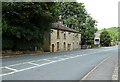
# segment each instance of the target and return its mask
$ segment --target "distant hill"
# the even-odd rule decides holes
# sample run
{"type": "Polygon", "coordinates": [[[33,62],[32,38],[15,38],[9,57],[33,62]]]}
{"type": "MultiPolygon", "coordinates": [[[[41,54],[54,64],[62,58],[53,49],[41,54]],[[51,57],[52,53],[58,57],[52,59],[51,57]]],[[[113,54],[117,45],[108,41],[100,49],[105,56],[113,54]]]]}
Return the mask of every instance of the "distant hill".
{"type": "MultiPolygon", "coordinates": [[[[119,30],[118,32],[118,27],[113,27],[105,29],[109,32],[113,40],[113,41],[117,41],[118,39],[118,34],[119,30]]],[[[104,29],[100,30],[98,30],[98,32],[102,32],[104,29]]]]}

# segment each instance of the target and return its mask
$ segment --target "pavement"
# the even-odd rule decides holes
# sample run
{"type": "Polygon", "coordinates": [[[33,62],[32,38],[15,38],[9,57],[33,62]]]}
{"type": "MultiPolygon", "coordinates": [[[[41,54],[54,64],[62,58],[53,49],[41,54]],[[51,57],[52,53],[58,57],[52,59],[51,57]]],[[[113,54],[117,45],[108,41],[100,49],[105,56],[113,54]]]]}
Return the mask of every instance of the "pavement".
{"type": "Polygon", "coordinates": [[[2,67],[0,67],[1,71],[2,69],[2,74],[0,74],[0,77],[2,77],[2,80],[82,80],[85,76],[85,81],[86,79],[88,80],[92,79],[93,80],[112,80],[112,76],[114,72],[114,67],[117,66],[116,64],[118,56],[118,47],[116,46],[112,47],[109,47],[94,49],[81,50],[77,50],[73,51],[65,52],[49,53],[44,55],[37,55],[25,56],[13,58],[9,58],[1,59],[2,61],[2,67]],[[92,72],[90,71],[93,70],[92,72]]]}
{"type": "Polygon", "coordinates": [[[93,69],[85,76],[84,77],[82,80],[118,80],[118,76],[117,63],[118,57],[114,55],[109,57],[108,57],[102,61],[96,66],[95,67],[94,69],[93,69]]]}

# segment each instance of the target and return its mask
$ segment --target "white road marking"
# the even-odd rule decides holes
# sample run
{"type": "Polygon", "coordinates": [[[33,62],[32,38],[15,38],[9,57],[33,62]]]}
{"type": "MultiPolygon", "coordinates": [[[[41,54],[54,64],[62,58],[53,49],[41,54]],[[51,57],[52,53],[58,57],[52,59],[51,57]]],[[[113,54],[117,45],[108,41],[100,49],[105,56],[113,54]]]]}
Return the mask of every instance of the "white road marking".
{"type": "Polygon", "coordinates": [[[27,63],[30,64],[38,66],[40,65],[35,63],[29,62],[27,63]]]}
{"type": "Polygon", "coordinates": [[[3,67],[5,68],[13,71],[17,71],[19,70],[15,69],[5,66],[7,67],[3,67]]]}
{"type": "Polygon", "coordinates": [[[22,63],[21,63],[10,65],[6,66],[8,67],[16,66],[19,65],[27,63],[26,62],[22,63]]]}
{"type": "Polygon", "coordinates": [[[4,74],[1,74],[0,76],[3,76],[12,74],[23,71],[31,69],[38,67],[39,67],[53,63],[57,62],[55,61],[51,61],[53,62],[45,63],[40,65],[27,68],[19,70],[16,70],[16,71],[4,74]]]}
{"type": "Polygon", "coordinates": [[[112,56],[110,56],[106,58],[98,64],[89,72],[80,80],[84,80],[96,69],[104,62],[112,56]]]}
{"type": "MultiPolygon", "coordinates": [[[[7,67],[16,66],[21,64],[25,64],[28,63],[28,62],[24,62],[24,63],[13,64],[13,65],[10,65],[7,67]]],[[[40,60],[29,61],[29,62],[43,61],[43,60],[48,60],[49,58],[46,59],[40,59],[40,60]]],[[[57,59],[58,57],[63,57],[64,56],[64,57],[72,57],[68,55],[63,55],[63,56],[57,56],[57,59]]],[[[86,56],[86,55],[91,55],[91,53],[90,54],[84,54],[79,56],[86,56]]],[[[104,50],[104,51],[109,51],[109,50],[104,50]]],[[[99,52],[95,52],[95,53],[99,53],[99,52]]],[[[0,67],[0,68],[4,68],[4,67],[0,67]]],[[[92,53],[93,55],[94,53],[92,53]]],[[[101,52],[101,51],[100,52],[101,52]]]]}
{"type": "Polygon", "coordinates": [[[9,73],[1,74],[0,77],[3,76],[15,73],[16,72],[11,72],[9,73]]]}
{"type": "MultiPolygon", "coordinates": [[[[28,63],[28,62],[24,62],[24,63],[18,63],[18,64],[8,65],[7,67],[16,66],[21,64],[25,64],[28,63]]],[[[49,58],[46,58],[46,59],[34,60],[34,61],[29,61],[29,62],[43,61],[43,60],[48,60],[49,58]]],[[[57,56],[57,59],[58,57],[63,57],[64,56],[64,57],[72,57],[68,55],[63,55],[63,56],[57,56]]],[[[90,54],[84,54],[79,56],[86,56],[86,55],[91,55],[91,54],[94,54],[94,53],[90,53],[90,54]]],[[[104,50],[104,51],[109,51],[109,50],[104,50]]],[[[95,53],[99,53],[99,52],[95,52],[95,53]]],[[[4,67],[0,67],[0,68],[4,68],[4,67]]],[[[101,52],[101,51],[100,52],[101,52]]]]}
{"type": "Polygon", "coordinates": [[[48,59],[43,59],[43,60],[48,61],[53,61],[48,59]]]}
{"type": "Polygon", "coordinates": [[[118,80],[118,64],[116,64],[114,68],[114,71],[112,76],[112,80],[118,80]]]}
{"type": "MultiPolygon", "coordinates": [[[[49,61],[49,58],[37,60],[27,62],[21,63],[16,64],[2,67],[0,67],[1,68],[7,67],[9,69],[14,70],[14,72],[7,73],[5,74],[1,74],[0,76],[3,76],[16,73],[19,72],[26,70],[32,69],[38,67],[39,67],[53,63],[58,62],[65,60],[74,58],[78,57],[83,56],[94,54],[95,53],[88,53],[90,54],[86,54],[74,56],[72,53],[70,57],[70,55],[66,55],[58,56],[55,58],[62,57],[68,57],[66,58],[62,58],[59,60],[55,60],[57,61],[50,60],[51,62],[41,64],[31,63],[33,62],[47,60],[45,61],[49,61]],[[19,70],[13,69],[9,67],[11,66],[15,66],[23,64],[30,64],[30,63],[35,65],[35,66],[23,69],[19,70]]],[[[105,51],[109,51],[111,49],[107,50],[103,50],[105,51]]],[[[94,52],[97,53],[102,52],[100,51],[98,52],[94,52]]],[[[51,57],[54,58],[56,57],[51,57]]],[[[77,53],[76,52],[76,54],[77,54],[77,53]]]]}
{"type": "MultiPolygon", "coordinates": [[[[42,61],[44,60],[42,59],[38,60],[36,60],[27,62],[21,63],[10,65],[7,66],[7,67],[18,66],[16,65],[26,64],[30,62],[42,61]]],[[[6,66],[3,67],[1,68],[3,68],[6,66]]]]}
{"type": "Polygon", "coordinates": [[[55,58],[60,58],[58,57],[52,57],[55,58]]]}

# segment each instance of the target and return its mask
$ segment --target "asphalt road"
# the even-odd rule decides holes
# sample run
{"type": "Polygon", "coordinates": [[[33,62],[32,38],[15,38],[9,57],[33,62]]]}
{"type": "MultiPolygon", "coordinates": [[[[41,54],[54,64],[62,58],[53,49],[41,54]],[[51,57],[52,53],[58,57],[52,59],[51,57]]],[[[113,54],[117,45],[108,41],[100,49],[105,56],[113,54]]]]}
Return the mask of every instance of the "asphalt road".
{"type": "MultiPolygon", "coordinates": [[[[80,80],[87,74],[97,65],[102,61],[108,58],[111,58],[111,61],[114,64],[108,64],[110,65],[114,65],[115,63],[114,61],[118,61],[114,58],[117,58],[118,54],[118,47],[116,46],[112,47],[107,47],[94,49],[78,50],[77,50],[66,52],[49,53],[44,55],[35,55],[19,57],[14,58],[10,58],[2,59],[2,67],[0,67],[1,71],[2,69],[2,74],[0,74],[0,77],[2,77],[2,80],[80,80]],[[113,58],[115,60],[113,61],[113,59],[112,61],[113,58]]],[[[112,78],[112,68],[111,71],[107,77],[108,78],[112,78]]],[[[106,70],[103,70],[102,72],[103,76],[106,70]]]]}

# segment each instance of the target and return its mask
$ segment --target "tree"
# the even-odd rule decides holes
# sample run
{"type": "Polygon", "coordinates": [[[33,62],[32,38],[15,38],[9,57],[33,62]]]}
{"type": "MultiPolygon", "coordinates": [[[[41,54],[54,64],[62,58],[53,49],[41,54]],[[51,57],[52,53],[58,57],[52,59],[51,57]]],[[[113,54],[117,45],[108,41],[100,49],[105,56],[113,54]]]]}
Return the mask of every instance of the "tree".
{"type": "Polygon", "coordinates": [[[119,38],[120,34],[120,27],[118,27],[118,40],[120,43],[120,36],[119,38]]]}
{"type": "Polygon", "coordinates": [[[74,29],[79,30],[78,26],[82,25],[86,20],[86,17],[87,13],[84,7],[85,7],[83,3],[71,2],[63,2],[65,3],[61,3],[59,4],[60,8],[60,10],[59,8],[60,12],[59,10],[60,14],[62,17],[63,24],[67,25],[69,28],[73,28],[74,29]]]}
{"type": "Polygon", "coordinates": [[[63,2],[65,3],[61,3],[59,4],[60,8],[59,11],[62,18],[63,24],[66,25],[67,25],[67,27],[74,29],[80,32],[81,34],[81,42],[82,40],[81,44],[83,45],[87,44],[92,45],[94,42],[94,33],[97,31],[96,26],[95,28],[97,22],[88,14],[83,3],[71,2],[63,2]]]}
{"type": "Polygon", "coordinates": [[[2,27],[3,45],[3,49],[11,49],[15,50],[16,49],[21,50],[19,49],[24,50],[24,48],[29,49],[36,47],[34,46],[42,45],[43,41],[44,30],[45,31],[50,31],[51,25],[52,22],[57,21],[58,17],[56,8],[56,3],[52,2],[46,3],[48,2],[19,2],[3,2],[2,5],[2,27]],[[8,45],[9,43],[9,47],[8,45]]]}
{"type": "MultiPolygon", "coordinates": [[[[96,33],[97,30],[97,28],[95,27],[96,26],[96,20],[93,19],[92,17],[89,16],[86,18],[86,26],[85,27],[86,27],[86,30],[84,30],[86,33],[83,33],[84,34],[84,37],[82,39],[86,39],[87,42],[86,42],[88,45],[93,45],[94,44],[94,37],[96,36],[94,35],[96,33]],[[86,37],[84,38],[84,37],[86,37]]],[[[83,44],[84,44],[84,43],[83,44]]]]}
{"type": "Polygon", "coordinates": [[[111,41],[112,39],[110,35],[106,30],[105,28],[102,33],[101,31],[100,38],[100,42],[102,46],[110,46],[111,45],[111,41]]]}

